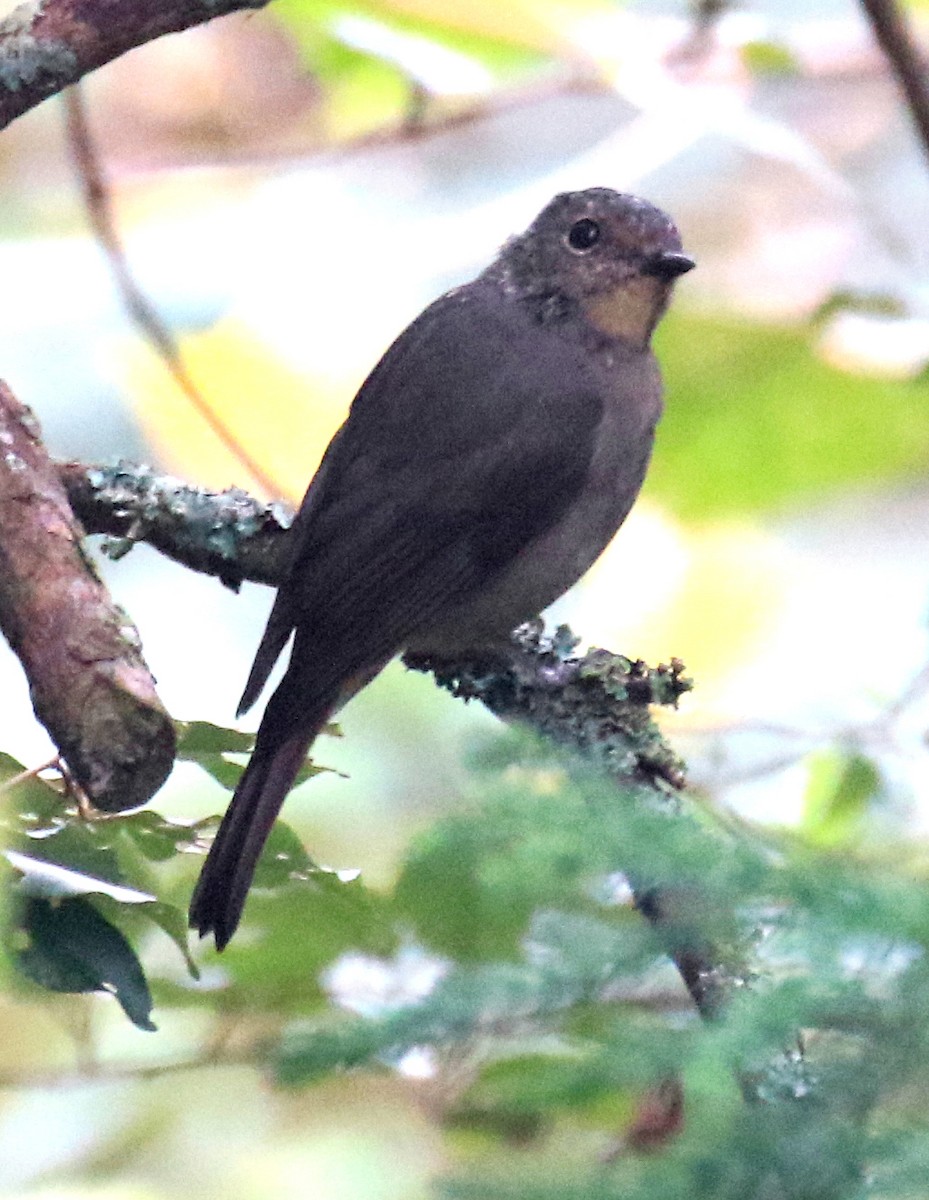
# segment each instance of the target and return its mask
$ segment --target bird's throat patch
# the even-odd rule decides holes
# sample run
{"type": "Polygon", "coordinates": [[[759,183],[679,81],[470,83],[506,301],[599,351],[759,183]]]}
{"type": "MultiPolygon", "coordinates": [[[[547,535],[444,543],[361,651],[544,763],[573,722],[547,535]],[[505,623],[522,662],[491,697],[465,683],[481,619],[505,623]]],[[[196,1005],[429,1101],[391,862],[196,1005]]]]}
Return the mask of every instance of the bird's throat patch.
{"type": "Polygon", "coordinates": [[[646,346],[652,333],[666,306],[669,289],[666,282],[654,276],[637,276],[626,281],[613,291],[594,296],[584,302],[584,309],[588,318],[601,333],[639,346],[646,346]]]}

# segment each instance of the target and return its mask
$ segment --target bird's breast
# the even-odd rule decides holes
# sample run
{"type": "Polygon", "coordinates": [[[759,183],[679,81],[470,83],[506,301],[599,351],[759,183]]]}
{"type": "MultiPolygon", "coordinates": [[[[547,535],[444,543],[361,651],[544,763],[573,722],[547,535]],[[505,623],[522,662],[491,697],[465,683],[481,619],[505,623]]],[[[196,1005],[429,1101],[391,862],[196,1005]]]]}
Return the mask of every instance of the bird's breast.
{"type": "Polygon", "coordinates": [[[660,378],[651,356],[636,369],[645,371],[641,379],[634,382],[638,389],[645,387],[654,395],[654,405],[630,405],[622,401],[630,386],[628,371],[624,374],[624,388],[605,405],[585,485],[555,523],[527,545],[479,591],[451,606],[415,636],[408,648],[415,651],[446,655],[502,643],[513,628],[537,615],[573,586],[602,554],[629,513],[641,487],[651,454],[655,427],[660,411],[660,378]]]}

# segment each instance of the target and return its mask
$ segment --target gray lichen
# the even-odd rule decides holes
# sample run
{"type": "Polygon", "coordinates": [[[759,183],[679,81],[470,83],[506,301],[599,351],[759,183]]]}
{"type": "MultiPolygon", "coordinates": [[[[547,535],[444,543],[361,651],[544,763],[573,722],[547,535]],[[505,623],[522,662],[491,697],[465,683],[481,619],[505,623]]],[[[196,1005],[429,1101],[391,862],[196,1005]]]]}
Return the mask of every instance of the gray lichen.
{"type": "Polygon", "coordinates": [[[67,43],[59,39],[37,37],[33,31],[36,20],[41,16],[44,5],[40,2],[21,4],[0,22],[0,88],[13,93],[36,84],[52,92],[75,80],[79,75],[77,54],[67,43]]]}
{"type": "Polygon", "coordinates": [[[547,638],[541,620],[524,625],[513,636],[512,651],[505,657],[488,658],[487,663],[432,661],[408,655],[405,660],[412,669],[432,671],[437,683],[458,697],[479,699],[498,716],[523,722],[553,740],[582,749],[614,775],[630,781],[645,781],[669,798],[683,783],[683,765],[650,716],[649,704],[673,705],[692,685],[679,661],[653,668],[601,650],[592,650],[580,658],[574,654],[578,641],[564,625],[547,638]]]}
{"type": "Polygon", "coordinates": [[[263,504],[236,487],[217,494],[155,472],[146,466],[121,461],[112,465],[87,468],[82,477],[67,479],[70,499],[87,527],[110,535],[103,552],[116,559],[126,554],[135,542],[145,541],[191,567],[218,575],[229,586],[236,587],[243,577],[271,583],[279,582],[286,533],[293,519],[290,511],[280,504],[263,504]]]}

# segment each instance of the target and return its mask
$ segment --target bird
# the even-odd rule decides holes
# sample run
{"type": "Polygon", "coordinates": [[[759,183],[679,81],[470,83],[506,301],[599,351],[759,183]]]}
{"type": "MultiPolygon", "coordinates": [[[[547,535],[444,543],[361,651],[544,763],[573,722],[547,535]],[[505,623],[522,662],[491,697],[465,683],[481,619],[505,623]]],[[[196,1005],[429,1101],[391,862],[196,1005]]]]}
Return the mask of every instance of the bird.
{"type": "Polygon", "coordinates": [[[436,299],[394,341],[363,383],[316,471],[289,534],[289,559],[236,714],[251,708],[291,637],[290,661],[260,720],[255,746],[210,848],[190,903],[190,926],[223,950],[238,926],[261,850],[315,737],[332,716],[400,652],[447,658],[503,646],[514,628],[534,617],[572,586],[598,558],[629,513],[644,480],[663,403],[661,375],[650,342],[678,278],[694,266],[670,217],[643,198],[599,186],[556,195],[522,234],[509,238],[482,274],[436,299]]]}

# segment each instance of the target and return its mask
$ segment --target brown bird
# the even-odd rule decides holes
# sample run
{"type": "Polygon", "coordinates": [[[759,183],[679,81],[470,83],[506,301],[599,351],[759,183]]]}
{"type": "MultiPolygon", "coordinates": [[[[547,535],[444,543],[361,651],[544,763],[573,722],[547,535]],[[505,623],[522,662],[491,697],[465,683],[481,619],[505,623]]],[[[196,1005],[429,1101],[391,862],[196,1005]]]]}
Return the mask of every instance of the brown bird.
{"type": "Polygon", "coordinates": [[[253,704],[292,633],[295,638],[287,671],[266,707],[252,755],[214,840],[190,904],[191,925],[223,949],[236,929],[261,850],[310,745],[325,722],[401,650],[449,656],[501,644],[513,628],[540,612],[576,582],[601,554],[629,512],[643,482],[661,409],[661,379],[649,340],[667,306],[674,280],[693,266],[669,217],[645,200],[601,188],[556,195],[525,233],[509,240],[482,275],[434,301],[393,343],[362,386],[306,493],[291,533],[292,554],[239,706],[239,715],[253,704]]]}

